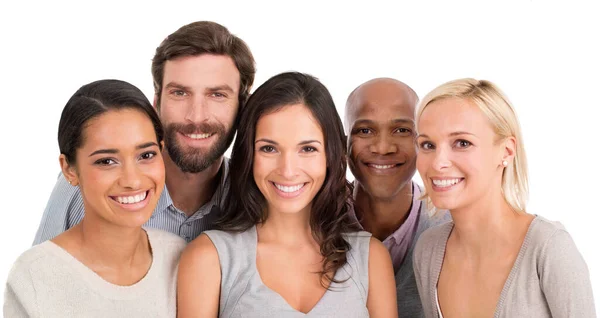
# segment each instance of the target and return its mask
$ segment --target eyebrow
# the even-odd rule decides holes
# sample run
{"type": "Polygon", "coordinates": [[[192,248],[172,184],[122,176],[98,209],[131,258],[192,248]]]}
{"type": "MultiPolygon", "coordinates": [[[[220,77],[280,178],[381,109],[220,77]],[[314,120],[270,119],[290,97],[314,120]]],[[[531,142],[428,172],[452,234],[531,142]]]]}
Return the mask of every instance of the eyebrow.
{"type": "MultiPolygon", "coordinates": [[[[467,135],[470,135],[476,137],[474,134],[468,132],[460,131],[456,131],[458,132],[453,132],[448,135],[449,136],[467,135]]],[[[425,134],[420,134],[416,137],[418,138],[422,137],[423,138],[429,138],[429,136],[425,134]]]]}
{"type": "Polygon", "coordinates": [[[211,92],[222,91],[227,91],[233,93],[233,89],[228,85],[226,84],[222,84],[224,85],[219,85],[214,87],[210,87],[206,89],[211,92]]]}
{"type": "MultiPolygon", "coordinates": [[[[255,144],[260,142],[271,143],[269,144],[279,145],[278,143],[272,140],[264,138],[262,138],[255,141],[255,144]]],[[[305,140],[300,142],[299,141],[298,145],[304,145],[313,143],[317,143],[322,144],[320,141],[316,140],[305,140]]]]}
{"type": "MultiPolygon", "coordinates": [[[[119,150],[117,149],[100,149],[93,152],[88,156],[90,157],[99,154],[115,154],[119,152],[119,150]]],[[[139,150],[147,148],[154,146],[158,147],[158,144],[155,142],[148,142],[135,146],[136,150],[139,150]]]]}
{"type": "Polygon", "coordinates": [[[171,88],[175,88],[185,90],[189,90],[189,87],[175,82],[169,82],[169,83],[165,85],[165,87],[166,89],[171,88]]]}
{"type": "MultiPolygon", "coordinates": [[[[396,118],[398,119],[393,119],[389,121],[393,124],[406,124],[413,125],[415,124],[414,120],[405,118],[396,118]]],[[[356,126],[362,124],[372,125],[376,125],[376,122],[372,120],[366,119],[359,119],[354,122],[354,126],[356,126]]]]}
{"type": "MultiPolygon", "coordinates": [[[[219,85],[211,87],[206,88],[207,91],[212,92],[223,91],[227,91],[231,93],[235,92],[234,91],[230,86],[226,84],[221,84],[223,85],[219,85]]],[[[192,89],[188,86],[183,85],[176,82],[170,82],[164,86],[166,87],[164,88],[174,88],[189,91],[192,89]]]]}

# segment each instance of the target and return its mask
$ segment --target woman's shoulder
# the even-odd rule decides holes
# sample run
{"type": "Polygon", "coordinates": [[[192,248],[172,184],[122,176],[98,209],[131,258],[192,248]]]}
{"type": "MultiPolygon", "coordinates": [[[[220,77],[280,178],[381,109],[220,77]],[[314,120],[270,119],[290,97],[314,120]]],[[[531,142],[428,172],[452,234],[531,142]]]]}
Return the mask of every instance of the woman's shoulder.
{"type": "Polygon", "coordinates": [[[552,221],[540,216],[536,216],[532,221],[527,232],[524,244],[527,244],[527,250],[536,255],[536,258],[544,258],[550,254],[565,253],[566,249],[575,249],[575,243],[563,224],[557,221],[552,221]]]}
{"type": "Polygon", "coordinates": [[[527,235],[529,240],[533,243],[543,243],[552,237],[558,234],[563,233],[567,233],[566,229],[562,223],[558,221],[552,221],[538,215],[531,221],[527,235]]]}
{"type": "Polygon", "coordinates": [[[165,246],[170,247],[166,249],[175,253],[180,253],[185,247],[187,243],[184,239],[172,233],[163,230],[152,228],[144,228],[148,236],[148,238],[151,244],[152,248],[161,248],[165,246]]]}
{"type": "Polygon", "coordinates": [[[46,241],[33,247],[32,247],[20,255],[13,264],[13,265],[9,273],[9,280],[25,275],[31,278],[32,273],[43,271],[48,268],[56,268],[57,263],[61,268],[65,268],[62,264],[64,257],[59,257],[58,253],[68,253],[50,241],[46,241]]]}

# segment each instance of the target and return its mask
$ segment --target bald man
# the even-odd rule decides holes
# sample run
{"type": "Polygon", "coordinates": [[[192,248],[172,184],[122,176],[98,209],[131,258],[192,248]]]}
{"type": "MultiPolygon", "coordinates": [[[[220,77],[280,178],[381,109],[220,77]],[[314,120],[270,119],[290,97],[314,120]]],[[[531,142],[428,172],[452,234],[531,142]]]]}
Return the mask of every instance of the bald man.
{"type": "Polygon", "coordinates": [[[397,290],[397,301],[399,317],[424,317],[417,289],[413,268],[412,255],[415,244],[420,234],[429,227],[449,221],[448,213],[431,219],[419,198],[423,189],[411,180],[416,172],[415,117],[415,110],[418,98],[414,90],[402,82],[387,78],[377,78],[360,85],[350,95],[346,103],[345,120],[346,133],[348,137],[348,152],[349,166],[355,178],[354,189],[355,208],[353,214],[364,229],[383,242],[389,251],[394,265],[397,290]]]}

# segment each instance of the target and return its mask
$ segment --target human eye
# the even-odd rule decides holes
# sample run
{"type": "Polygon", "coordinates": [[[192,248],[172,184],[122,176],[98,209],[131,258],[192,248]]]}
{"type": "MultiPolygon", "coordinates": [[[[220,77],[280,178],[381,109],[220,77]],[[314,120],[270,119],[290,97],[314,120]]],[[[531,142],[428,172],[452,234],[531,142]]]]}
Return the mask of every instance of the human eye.
{"type": "Polygon", "coordinates": [[[412,130],[408,128],[402,127],[400,127],[396,129],[395,128],[394,132],[400,134],[404,135],[408,135],[412,134],[412,130]]]}
{"type": "Polygon", "coordinates": [[[269,145],[266,145],[259,148],[259,151],[267,153],[272,153],[276,152],[276,150],[273,146],[269,145]]]}
{"type": "Polygon", "coordinates": [[[116,162],[114,159],[110,158],[102,158],[97,160],[93,163],[96,165],[103,166],[108,166],[116,164],[116,162]]]}
{"type": "Polygon", "coordinates": [[[468,147],[472,146],[472,143],[468,141],[463,139],[458,139],[460,140],[456,140],[454,145],[458,148],[463,149],[470,148],[468,147]]]}
{"type": "Polygon", "coordinates": [[[150,152],[145,152],[140,155],[140,159],[143,160],[149,160],[155,157],[157,153],[153,151],[148,151],[150,152]]]}
{"type": "Polygon", "coordinates": [[[216,98],[226,98],[227,96],[227,95],[221,92],[213,92],[211,95],[216,98]]]}
{"type": "Polygon", "coordinates": [[[352,132],[352,133],[357,135],[366,136],[372,134],[373,132],[370,128],[360,127],[359,128],[355,128],[352,132]]]}
{"type": "Polygon", "coordinates": [[[307,153],[311,153],[316,152],[319,150],[315,147],[311,146],[305,146],[303,147],[302,148],[302,152],[307,153]]]}
{"type": "Polygon", "coordinates": [[[435,149],[435,147],[431,142],[427,141],[424,141],[419,143],[419,148],[423,150],[431,150],[435,149]]]}
{"type": "Polygon", "coordinates": [[[183,97],[188,95],[186,91],[179,89],[175,89],[170,91],[170,94],[177,97],[183,97]]]}

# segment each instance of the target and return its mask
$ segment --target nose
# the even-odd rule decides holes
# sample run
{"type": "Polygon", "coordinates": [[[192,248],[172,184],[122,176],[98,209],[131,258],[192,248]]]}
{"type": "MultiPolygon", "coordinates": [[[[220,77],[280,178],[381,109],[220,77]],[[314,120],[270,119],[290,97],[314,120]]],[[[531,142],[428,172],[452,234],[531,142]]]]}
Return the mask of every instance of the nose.
{"type": "Polygon", "coordinates": [[[121,176],[119,179],[119,185],[126,189],[132,190],[136,190],[140,188],[142,181],[142,177],[141,173],[139,169],[135,163],[126,163],[123,167],[121,176]]]}
{"type": "Polygon", "coordinates": [[[377,136],[374,141],[371,145],[370,147],[370,151],[377,154],[384,155],[397,152],[397,146],[393,141],[391,137],[384,134],[380,134],[382,135],[377,136]]]}
{"type": "Polygon", "coordinates": [[[206,100],[205,96],[199,96],[197,95],[188,102],[187,109],[185,116],[185,120],[194,123],[199,123],[204,121],[208,119],[208,114],[206,100]]]}
{"type": "Polygon", "coordinates": [[[433,167],[435,170],[440,171],[449,167],[452,165],[448,150],[442,147],[439,147],[434,154],[433,167]]]}
{"type": "Polygon", "coordinates": [[[278,170],[279,174],[286,179],[290,180],[294,179],[297,175],[297,163],[297,159],[294,153],[290,152],[282,154],[279,161],[278,166],[279,164],[278,170]]]}

